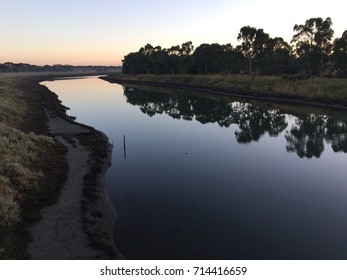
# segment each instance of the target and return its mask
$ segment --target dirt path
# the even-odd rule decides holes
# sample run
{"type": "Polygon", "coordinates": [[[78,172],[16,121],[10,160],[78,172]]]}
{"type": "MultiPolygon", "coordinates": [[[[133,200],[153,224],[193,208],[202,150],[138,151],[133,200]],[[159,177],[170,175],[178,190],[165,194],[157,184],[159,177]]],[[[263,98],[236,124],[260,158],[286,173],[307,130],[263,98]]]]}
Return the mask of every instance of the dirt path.
{"type": "MultiPolygon", "coordinates": [[[[111,257],[103,250],[90,246],[90,239],[88,235],[86,220],[86,216],[81,212],[81,205],[83,198],[84,179],[83,178],[92,166],[90,149],[80,144],[76,136],[78,134],[88,132],[88,128],[79,125],[60,118],[54,113],[47,111],[49,121],[48,123],[50,131],[56,138],[60,142],[68,148],[67,159],[69,166],[69,173],[68,178],[60,194],[57,204],[46,207],[41,211],[42,219],[37,223],[28,229],[32,236],[32,240],[27,247],[27,251],[33,259],[106,259],[111,257]],[[68,136],[69,140],[65,140],[68,136]]],[[[102,228],[107,231],[102,233],[107,235],[112,238],[105,239],[108,247],[116,251],[113,239],[113,230],[115,223],[116,216],[112,206],[109,201],[107,196],[105,187],[101,179],[98,184],[97,200],[93,203],[92,208],[102,214],[102,217],[99,216],[95,222],[102,224],[102,228]]],[[[104,169],[106,170],[108,165],[105,164],[104,169]]],[[[87,216],[90,222],[91,217],[87,216]]]]}

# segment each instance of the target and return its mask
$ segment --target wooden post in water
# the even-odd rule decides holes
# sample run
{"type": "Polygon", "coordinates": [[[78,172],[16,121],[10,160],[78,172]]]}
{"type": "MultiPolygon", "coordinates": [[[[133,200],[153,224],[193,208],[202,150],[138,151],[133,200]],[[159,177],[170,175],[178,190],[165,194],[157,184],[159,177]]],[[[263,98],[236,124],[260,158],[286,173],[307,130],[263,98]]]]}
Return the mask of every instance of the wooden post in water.
{"type": "Polygon", "coordinates": [[[123,139],[124,153],[124,157],[126,160],[126,146],[125,139],[125,135],[123,135],[123,139]]]}

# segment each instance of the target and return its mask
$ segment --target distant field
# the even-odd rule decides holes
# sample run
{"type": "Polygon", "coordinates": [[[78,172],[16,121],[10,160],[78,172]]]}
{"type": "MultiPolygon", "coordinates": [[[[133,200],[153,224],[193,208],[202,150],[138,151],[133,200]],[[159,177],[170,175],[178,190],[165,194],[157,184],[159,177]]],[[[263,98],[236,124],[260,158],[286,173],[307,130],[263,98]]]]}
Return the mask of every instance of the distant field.
{"type": "Polygon", "coordinates": [[[279,99],[291,99],[330,104],[347,105],[347,79],[317,78],[304,80],[292,81],[273,76],[258,76],[253,79],[248,75],[133,75],[119,75],[110,75],[107,79],[111,81],[119,81],[139,83],[148,83],[175,86],[173,85],[191,87],[199,89],[205,89],[227,93],[231,93],[251,96],[264,97],[273,97],[279,99]]]}

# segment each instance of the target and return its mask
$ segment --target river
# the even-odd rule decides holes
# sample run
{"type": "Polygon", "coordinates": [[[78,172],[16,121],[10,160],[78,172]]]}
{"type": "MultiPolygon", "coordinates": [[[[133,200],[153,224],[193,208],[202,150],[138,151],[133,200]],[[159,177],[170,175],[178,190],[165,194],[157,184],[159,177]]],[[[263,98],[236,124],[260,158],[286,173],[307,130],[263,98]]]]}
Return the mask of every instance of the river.
{"type": "Polygon", "coordinates": [[[111,84],[96,77],[89,78],[48,81],[42,83],[58,95],[63,104],[71,109],[68,114],[77,117],[76,121],[92,126],[105,133],[113,144],[112,164],[107,173],[107,182],[109,195],[119,217],[115,231],[115,239],[118,247],[125,257],[132,259],[347,259],[347,111],[245,100],[180,90],[111,84]]]}

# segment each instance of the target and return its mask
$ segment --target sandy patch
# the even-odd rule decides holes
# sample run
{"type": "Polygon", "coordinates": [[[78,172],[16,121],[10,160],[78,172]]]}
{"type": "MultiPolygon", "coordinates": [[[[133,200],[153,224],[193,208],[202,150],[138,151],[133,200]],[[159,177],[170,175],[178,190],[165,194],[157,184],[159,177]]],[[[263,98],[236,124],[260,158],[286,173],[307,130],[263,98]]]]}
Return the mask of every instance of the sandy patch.
{"type": "MultiPolygon", "coordinates": [[[[91,247],[86,228],[86,217],[81,210],[81,205],[83,198],[83,193],[84,183],[83,178],[92,166],[91,153],[90,149],[80,144],[76,136],[78,134],[88,132],[88,128],[66,120],[58,116],[53,112],[46,111],[49,120],[48,124],[50,132],[54,135],[57,140],[68,148],[67,159],[69,166],[69,171],[68,178],[61,191],[58,201],[55,205],[48,206],[41,211],[42,217],[40,221],[29,228],[33,240],[27,245],[27,251],[30,255],[32,259],[109,259],[110,255],[105,253],[105,250],[99,250],[91,247]],[[69,137],[69,142],[64,138],[69,137]]],[[[87,216],[89,222],[98,223],[104,231],[103,234],[108,237],[103,241],[116,252],[116,248],[113,239],[113,231],[116,219],[116,214],[108,198],[104,180],[104,176],[110,161],[110,155],[104,162],[104,167],[97,184],[96,189],[97,200],[92,205],[93,210],[103,214],[92,220],[94,217],[87,216]]],[[[118,253],[116,257],[121,257],[118,253]]]]}

